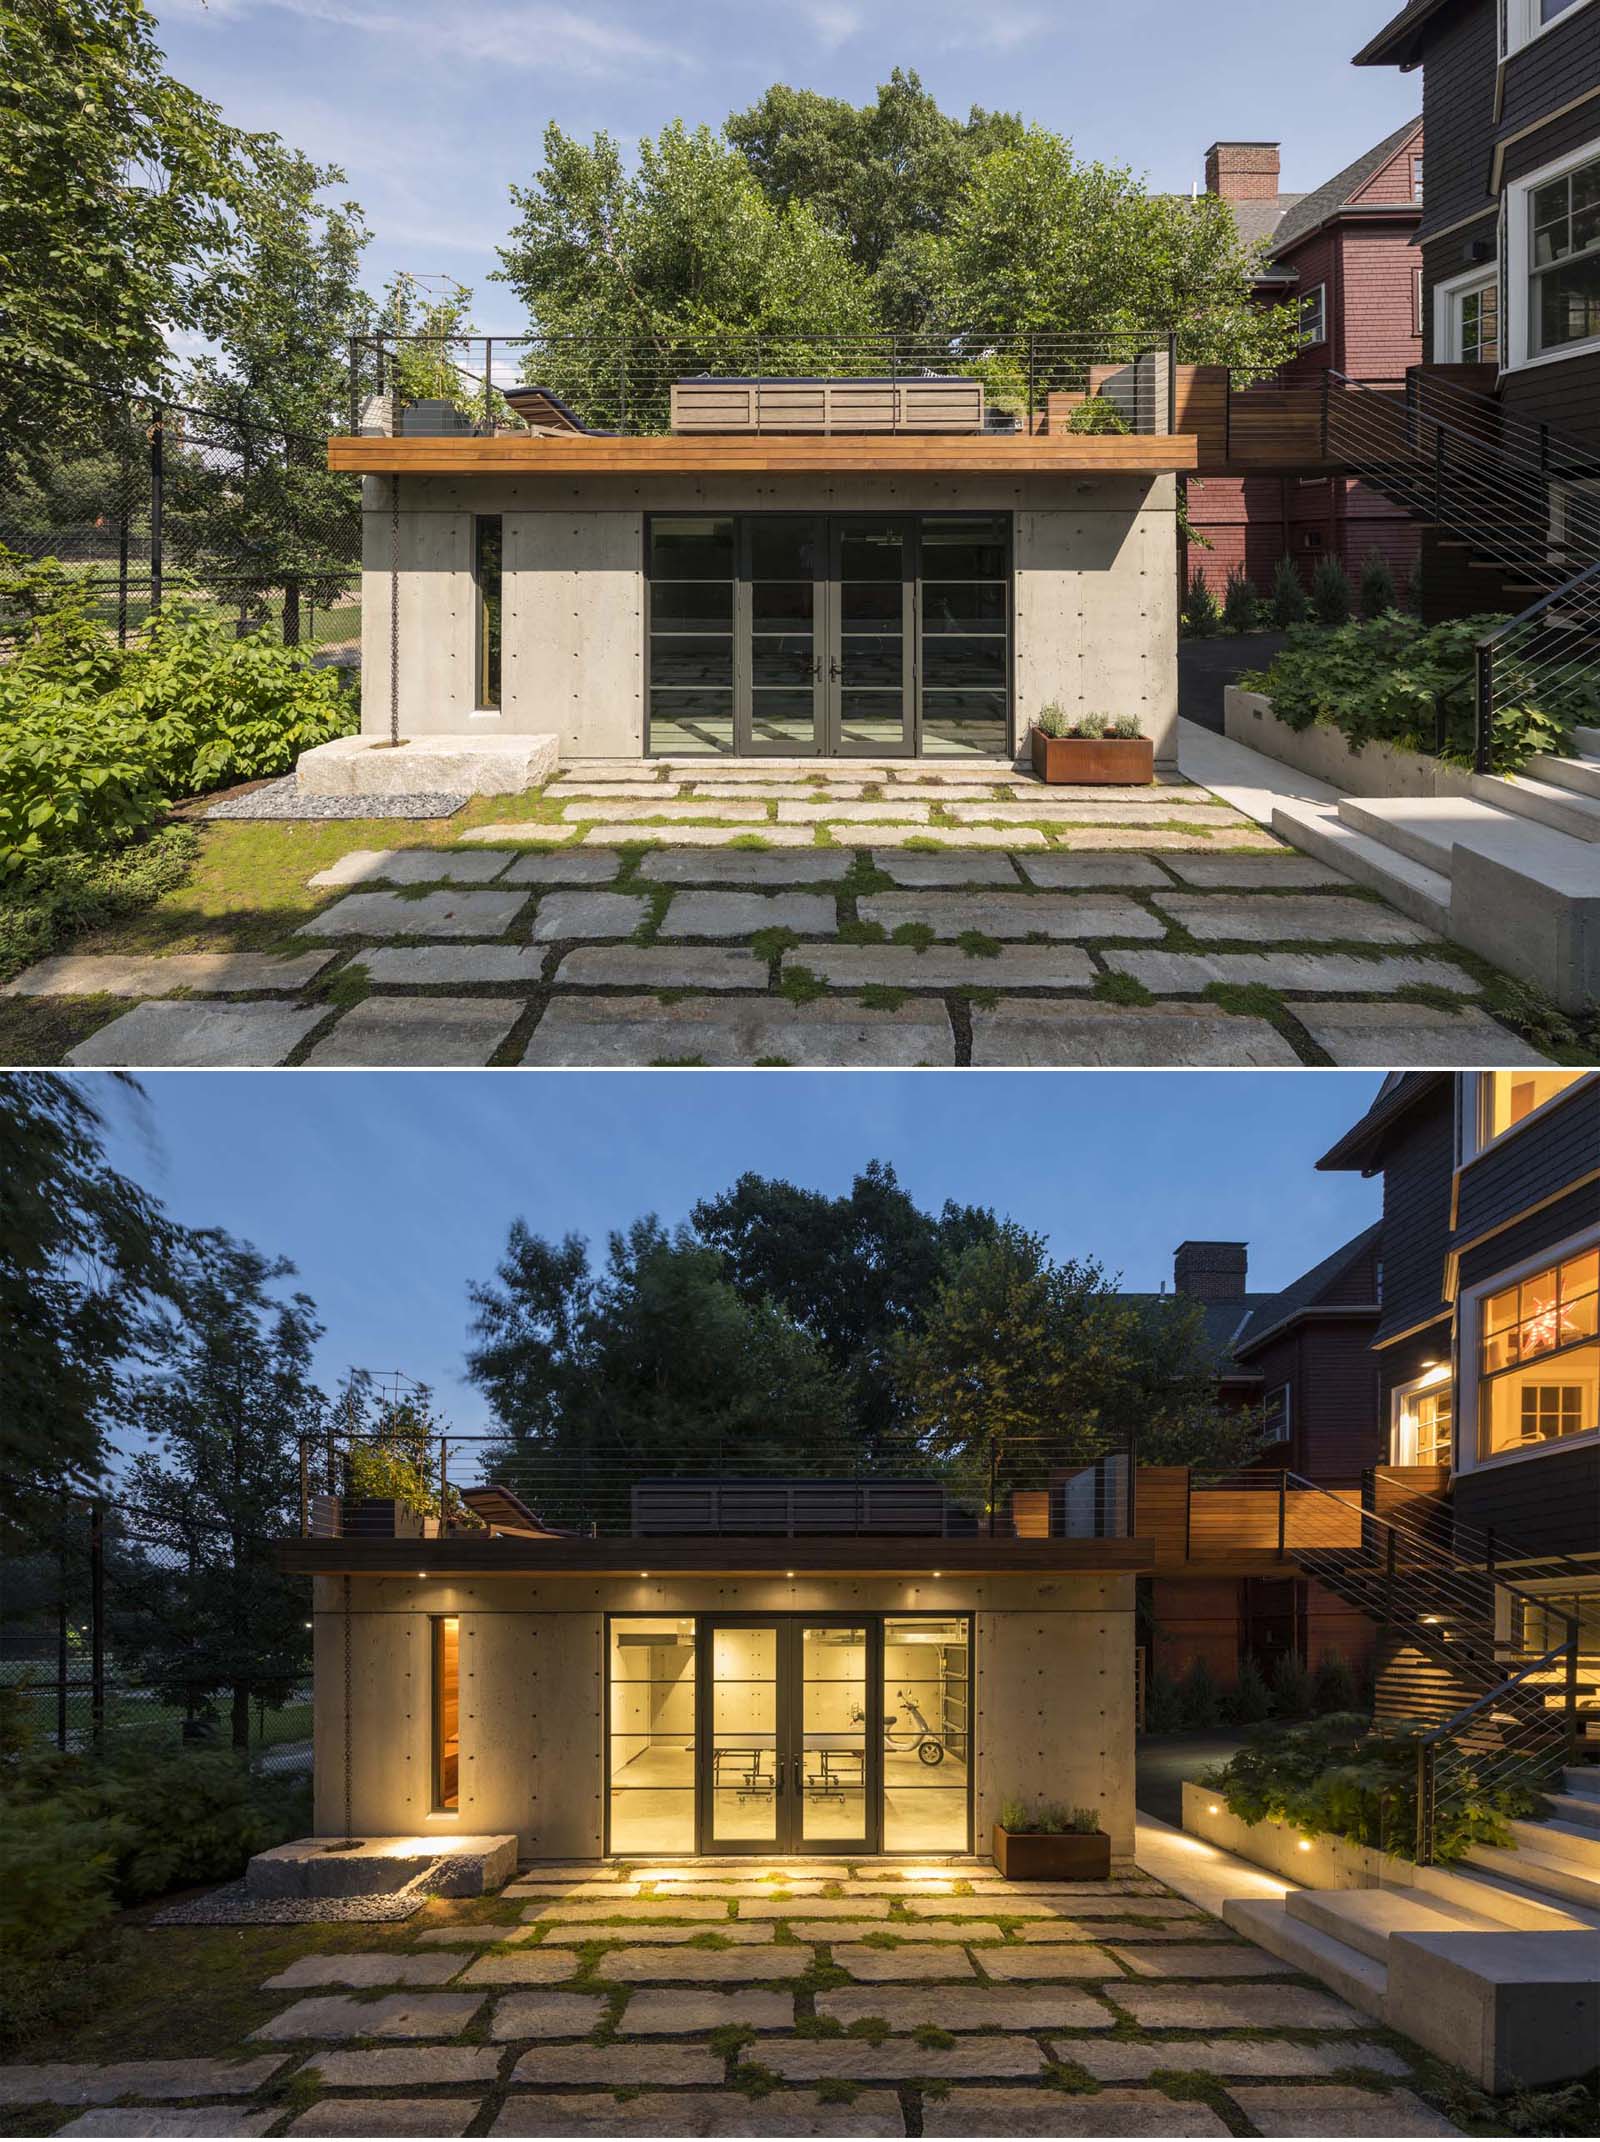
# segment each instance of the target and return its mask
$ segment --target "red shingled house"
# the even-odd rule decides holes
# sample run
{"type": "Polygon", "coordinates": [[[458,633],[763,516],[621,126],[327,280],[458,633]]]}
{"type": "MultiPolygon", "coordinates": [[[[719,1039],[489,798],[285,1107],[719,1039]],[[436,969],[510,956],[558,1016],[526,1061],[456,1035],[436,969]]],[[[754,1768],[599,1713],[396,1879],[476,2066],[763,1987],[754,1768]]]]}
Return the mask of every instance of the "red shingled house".
{"type": "MultiPolygon", "coordinates": [[[[1272,142],[1219,142],[1206,152],[1206,189],[1231,202],[1242,236],[1272,248],[1256,289],[1261,303],[1295,303],[1301,308],[1305,339],[1301,354],[1282,376],[1285,386],[1320,386],[1329,371],[1354,379],[1397,379],[1422,358],[1418,257],[1413,240],[1422,214],[1423,123],[1419,118],[1404,125],[1318,188],[1302,195],[1281,192],[1279,144],[1272,142]]],[[[1242,563],[1259,590],[1266,592],[1285,553],[1295,558],[1308,580],[1323,555],[1337,556],[1355,579],[1368,552],[1377,548],[1389,559],[1398,581],[1413,569],[1420,545],[1417,525],[1399,506],[1352,479],[1272,473],[1233,474],[1219,468],[1190,481],[1190,522],[1212,540],[1212,552],[1190,545],[1187,568],[1202,567],[1219,597],[1229,570],[1242,563]]]]}

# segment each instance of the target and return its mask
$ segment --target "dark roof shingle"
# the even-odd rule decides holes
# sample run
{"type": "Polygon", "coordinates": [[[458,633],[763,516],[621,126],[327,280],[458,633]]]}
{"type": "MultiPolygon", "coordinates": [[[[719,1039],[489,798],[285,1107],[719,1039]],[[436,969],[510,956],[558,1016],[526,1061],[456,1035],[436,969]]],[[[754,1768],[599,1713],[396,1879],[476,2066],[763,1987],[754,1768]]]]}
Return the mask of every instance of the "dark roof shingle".
{"type": "Polygon", "coordinates": [[[1420,117],[1411,119],[1319,187],[1300,197],[1282,218],[1271,236],[1274,257],[1314,232],[1380,171],[1421,124],[1420,117]]]}

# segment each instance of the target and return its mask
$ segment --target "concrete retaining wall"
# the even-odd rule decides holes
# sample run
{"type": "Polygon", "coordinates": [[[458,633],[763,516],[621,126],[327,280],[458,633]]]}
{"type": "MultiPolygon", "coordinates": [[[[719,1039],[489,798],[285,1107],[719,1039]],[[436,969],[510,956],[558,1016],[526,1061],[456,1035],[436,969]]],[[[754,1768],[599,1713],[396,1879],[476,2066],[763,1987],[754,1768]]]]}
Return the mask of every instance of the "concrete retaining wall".
{"type": "Polygon", "coordinates": [[[1097,1808],[1117,1854],[1133,1852],[1133,1579],[1124,1577],[988,1578],[961,1583],[891,1579],[437,1580],[419,1577],[350,1579],[349,1827],[346,1823],[345,1630],[343,1579],[318,1579],[315,1588],[315,1827],[318,1835],[409,1836],[513,1832],[529,1857],[596,1858],[603,1852],[605,1613],[788,1612],[971,1612],[975,1613],[974,1842],[981,1852],[1004,1799],[1038,1795],[1097,1808]],[[431,1615],[460,1619],[460,1785],[457,1811],[432,1811],[431,1615]]]}
{"type": "Polygon", "coordinates": [[[1220,1793],[1188,1781],[1183,1784],[1183,1829],[1216,1846],[1301,1886],[1330,1891],[1376,1888],[1394,1883],[1409,1884],[1414,1870],[1407,1861],[1339,1837],[1324,1836],[1308,1839],[1291,1826],[1265,1821],[1250,1824],[1230,1814],[1220,1793]]]}
{"type": "MultiPolygon", "coordinates": [[[[1137,715],[1161,762],[1175,761],[1177,704],[1176,488],[1173,477],[926,477],[922,478],[491,478],[400,478],[399,708],[402,733],[559,733],[564,755],[634,757],[644,749],[645,586],[644,521],[649,512],[864,512],[1009,511],[1014,517],[1014,659],[1016,743],[1021,748],[1029,720],[1052,699],[1071,711],[1137,715]],[[499,709],[476,708],[476,593],[472,572],[472,522],[482,512],[503,516],[502,684],[499,709]]],[[[363,603],[363,730],[387,735],[390,721],[390,566],[394,538],[391,478],[368,478],[365,489],[363,603]]]]}
{"type": "Polygon", "coordinates": [[[1350,795],[1379,798],[1445,795],[1472,796],[1472,775],[1422,754],[1373,741],[1354,751],[1341,731],[1328,724],[1297,731],[1274,714],[1267,696],[1230,685],[1225,690],[1225,733],[1229,737],[1350,795]]]}

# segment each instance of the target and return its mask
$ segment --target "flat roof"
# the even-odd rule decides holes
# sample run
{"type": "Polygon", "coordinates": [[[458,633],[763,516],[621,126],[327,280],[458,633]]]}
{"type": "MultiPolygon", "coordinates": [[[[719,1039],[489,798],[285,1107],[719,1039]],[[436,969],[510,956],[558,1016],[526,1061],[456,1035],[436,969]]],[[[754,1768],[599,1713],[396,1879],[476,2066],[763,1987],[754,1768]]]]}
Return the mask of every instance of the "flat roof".
{"type": "Polygon", "coordinates": [[[1198,466],[1198,440],[1191,434],[1030,434],[1022,433],[700,434],[636,437],[544,435],[363,437],[339,435],[328,440],[329,470],[358,473],[550,476],[869,473],[1088,474],[1193,472],[1198,466]]]}
{"type": "Polygon", "coordinates": [[[823,1535],[809,1537],[696,1535],[549,1539],[461,1534],[442,1539],[368,1537],[291,1539],[280,1544],[277,1555],[285,1572],[298,1575],[559,1576],[717,1575],[830,1574],[928,1575],[1031,1574],[1131,1574],[1154,1567],[1154,1541],[1147,1538],[1074,1539],[1052,1538],[823,1535]]]}

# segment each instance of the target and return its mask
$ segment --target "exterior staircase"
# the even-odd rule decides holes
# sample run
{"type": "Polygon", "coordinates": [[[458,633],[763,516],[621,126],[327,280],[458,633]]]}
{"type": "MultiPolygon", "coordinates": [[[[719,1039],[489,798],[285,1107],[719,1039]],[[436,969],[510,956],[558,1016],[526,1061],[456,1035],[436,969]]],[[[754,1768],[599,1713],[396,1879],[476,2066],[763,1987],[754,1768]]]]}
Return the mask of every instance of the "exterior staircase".
{"type": "Polygon", "coordinates": [[[1461,1863],[1413,1866],[1385,1857],[1378,1886],[1336,1891],[1292,1890],[1281,1900],[1231,1899],[1223,1907],[1225,1922],[1275,1956],[1318,1979],[1348,2003],[1466,2069],[1491,2092],[1566,2080],[1591,2068],[1600,2052],[1600,1767],[1568,1768],[1550,1802],[1564,1813],[1513,1825],[1517,1849],[1473,1847],[1461,1863]]]}
{"type": "Polygon", "coordinates": [[[1600,731],[1595,692],[1600,672],[1600,451],[1516,418],[1449,368],[1418,367],[1402,382],[1372,384],[1330,374],[1323,420],[1325,457],[1406,509],[1483,579],[1482,609],[1516,605],[1521,612],[1480,641],[1471,685],[1436,708],[1438,744],[1472,745],[1473,771],[1439,762],[1420,793],[1280,803],[1271,822],[1281,837],[1374,889],[1415,919],[1539,986],[1567,1011],[1581,1011],[1600,996],[1600,731]],[[1569,721],[1573,741],[1563,753],[1536,756],[1514,777],[1493,770],[1495,710],[1532,702],[1569,721]]]}

